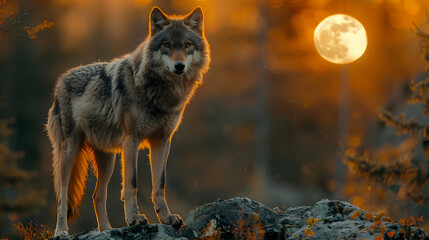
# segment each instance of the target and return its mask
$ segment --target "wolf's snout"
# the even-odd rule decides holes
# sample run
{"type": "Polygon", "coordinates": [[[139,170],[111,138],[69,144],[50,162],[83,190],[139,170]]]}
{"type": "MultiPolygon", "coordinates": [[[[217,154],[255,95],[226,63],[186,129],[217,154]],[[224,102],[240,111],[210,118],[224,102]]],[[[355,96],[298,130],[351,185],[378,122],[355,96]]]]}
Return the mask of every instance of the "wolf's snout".
{"type": "Polygon", "coordinates": [[[178,74],[184,73],[183,72],[185,68],[185,64],[182,62],[178,62],[177,64],[176,62],[174,66],[176,71],[174,72],[178,74]]]}

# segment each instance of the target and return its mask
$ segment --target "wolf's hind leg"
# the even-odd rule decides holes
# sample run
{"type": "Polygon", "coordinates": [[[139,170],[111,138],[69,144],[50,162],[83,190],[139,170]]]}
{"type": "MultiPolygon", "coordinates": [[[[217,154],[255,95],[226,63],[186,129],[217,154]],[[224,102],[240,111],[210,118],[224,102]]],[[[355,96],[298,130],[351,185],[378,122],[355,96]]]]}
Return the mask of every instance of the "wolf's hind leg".
{"type": "Polygon", "coordinates": [[[55,232],[55,236],[68,235],[67,217],[68,205],[68,189],[71,173],[76,159],[81,147],[81,141],[69,137],[66,142],[61,145],[66,147],[59,152],[60,170],[60,176],[61,183],[59,191],[58,200],[57,220],[55,232]]]}
{"type": "Polygon", "coordinates": [[[111,229],[111,227],[106,209],[107,191],[108,183],[113,173],[114,168],[115,164],[115,154],[107,153],[103,152],[99,150],[94,150],[94,154],[95,160],[94,168],[96,172],[97,177],[97,181],[93,196],[94,209],[97,217],[98,227],[100,232],[111,229]]]}
{"type": "Polygon", "coordinates": [[[131,136],[126,136],[123,143],[122,164],[123,186],[122,194],[122,198],[124,202],[125,213],[125,217],[128,225],[147,224],[148,220],[144,214],[140,214],[138,210],[137,199],[137,160],[138,148],[139,142],[131,136]]]}
{"type": "Polygon", "coordinates": [[[154,204],[155,210],[158,216],[159,222],[171,225],[176,228],[180,228],[181,225],[183,225],[183,221],[179,215],[175,214],[171,214],[166,201],[165,196],[165,190],[166,168],[166,162],[168,157],[170,146],[170,140],[169,139],[165,140],[156,140],[150,141],[150,157],[152,176],[152,200],[154,204]]]}

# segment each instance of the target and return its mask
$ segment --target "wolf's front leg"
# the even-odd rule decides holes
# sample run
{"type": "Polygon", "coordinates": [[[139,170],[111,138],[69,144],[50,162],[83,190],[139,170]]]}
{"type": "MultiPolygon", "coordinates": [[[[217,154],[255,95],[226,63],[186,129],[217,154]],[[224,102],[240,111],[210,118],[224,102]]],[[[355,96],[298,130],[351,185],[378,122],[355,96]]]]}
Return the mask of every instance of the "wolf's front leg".
{"type": "Polygon", "coordinates": [[[123,185],[122,198],[124,202],[125,213],[125,217],[128,225],[145,224],[149,223],[144,214],[140,214],[138,210],[137,199],[137,158],[139,141],[131,136],[127,136],[124,141],[123,144],[122,165],[123,169],[123,185]]]}
{"type": "Polygon", "coordinates": [[[168,139],[166,140],[160,140],[150,141],[150,157],[152,176],[152,200],[154,204],[155,210],[161,223],[172,225],[173,227],[178,228],[183,225],[183,221],[178,214],[171,214],[167,205],[165,197],[165,190],[166,168],[166,161],[169,153],[170,145],[170,140],[168,139]]]}

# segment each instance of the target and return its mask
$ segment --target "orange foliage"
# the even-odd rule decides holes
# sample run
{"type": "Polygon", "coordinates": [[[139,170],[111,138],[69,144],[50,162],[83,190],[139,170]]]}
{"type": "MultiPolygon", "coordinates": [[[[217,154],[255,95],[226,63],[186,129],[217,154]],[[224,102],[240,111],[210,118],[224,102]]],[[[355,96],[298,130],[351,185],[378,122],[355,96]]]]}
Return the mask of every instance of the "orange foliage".
{"type": "Polygon", "coordinates": [[[411,216],[399,220],[398,223],[406,227],[411,227],[411,226],[415,227],[419,227],[419,222],[422,222],[423,220],[423,216],[419,217],[419,218],[412,216],[411,216]]]}
{"type": "MultiPolygon", "coordinates": [[[[380,219],[381,218],[381,214],[379,214],[375,217],[379,220],[376,220],[374,224],[369,226],[369,229],[374,232],[378,231],[381,233],[374,239],[383,239],[383,236],[386,230],[386,226],[381,226],[382,222],[380,219]]],[[[372,219],[372,218],[374,214],[373,213],[369,213],[365,215],[365,219],[368,219],[366,220],[372,219]]]]}
{"type": "Polygon", "coordinates": [[[395,222],[389,217],[386,216],[382,219],[385,221],[393,223],[395,222]]]}
{"type": "Polygon", "coordinates": [[[351,219],[354,219],[360,216],[361,214],[362,213],[358,210],[356,210],[351,217],[351,219]]]}
{"type": "Polygon", "coordinates": [[[28,35],[31,39],[35,39],[37,37],[37,33],[43,30],[51,28],[54,24],[53,22],[48,22],[47,20],[43,20],[45,21],[38,25],[34,26],[36,27],[31,27],[27,26],[23,28],[26,29],[28,35]]]}
{"type": "Polygon", "coordinates": [[[369,213],[365,214],[365,219],[367,220],[371,220],[372,219],[374,214],[372,213],[369,213]]]}
{"type": "Polygon", "coordinates": [[[419,227],[419,223],[423,221],[423,217],[422,216],[418,218],[413,216],[411,216],[399,220],[398,222],[399,224],[404,226],[399,232],[400,234],[404,234],[406,239],[410,239],[412,229],[410,228],[413,227],[419,227]]]}
{"type": "Polygon", "coordinates": [[[308,218],[306,221],[308,222],[306,223],[312,226],[314,226],[314,224],[321,221],[321,219],[313,218],[308,218]]]}
{"type": "Polygon", "coordinates": [[[304,235],[305,233],[307,237],[309,237],[315,234],[314,233],[312,230],[313,229],[308,228],[304,230],[304,235]]]}
{"type": "Polygon", "coordinates": [[[394,234],[395,236],[395,231],[390,231],[386,234],[391,238],[393,238],[394,234]]]}
{"type": "MultiPolygon", "coordinates": [[[[259,221],[259,217],[251,214],[246,221],[241,218],[236,222],[230,223],[235,227],[229,231],[234,235],[234,239],[248,239],[252,240],[263,239],[265,231],[263,228],[263,224],[259,221]]],[[[212,219],[206,226],[203,230],[199,239],[210,240],[221,239],[222,232],[218,226],[216,226],[216,221],[212,219]]]]}
{"type": "Polygon", "coordinates": [[[200,239],[205,240],[212,240],[221,239],[221,233],[219,229],[217,228],[213,230],[212,227],[213,222],[211,221],[209,221],[205,228],[203,230],[202,237],[201,235],[200,239]]]}
{"type": "Polygon", "coordinates": [[[263,238],[265,231],[263,228],[263,224],[259,222],[259,216],[255,216],[251,214],[248,219],[248,220],[244,221],[243,219],[239,219],[236,223],[233,224],[237,227],[231,232],[234,234],[234,238],[237,239],[253,239],[251,240],[259,239],[263,239],[263,238]]]}
{"type": "Polygon", "coordinates": [[[46,229],[44,225],[40,225],[40,227],[37,223],[29,222],[26,227],[21,223],[19,223],[13,226],[23,235],[24,235],[24,240],[35,240],[33,239],[42,240],[47,240],[53,236],[53,235],[50,231],[46,229]]]}
{"type": "Polygon", "coordinates": [[[308,225],[306,229],[305,229],[303,233],[306,234],[307,237],[313,236],[314,234],[315,233],[311,230],[314,228],[315,224],[316,223],[321,221],[321,219],[313,218],[309,218],[306,220],[308,225]]]}

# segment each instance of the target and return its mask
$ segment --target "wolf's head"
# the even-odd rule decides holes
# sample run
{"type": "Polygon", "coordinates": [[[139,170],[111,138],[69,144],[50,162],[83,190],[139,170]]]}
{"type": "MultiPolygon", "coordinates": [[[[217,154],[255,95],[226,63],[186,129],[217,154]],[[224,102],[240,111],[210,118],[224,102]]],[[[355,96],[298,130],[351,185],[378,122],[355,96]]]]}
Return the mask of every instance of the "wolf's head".
{"type": "Polygon", "coordinates": [[[196,77],[196,74],[207,71],[210,60],[210,52],[208,43],[204,35],[203,13],[200,6],[187,15],[183,16],[168,16],[161,11],[158,7],[154,7],[150,13],[149,36],[150,41],[147,49],[148,57],[148,64],[159,73],[164,74],[185,75],[191,78],[196,77]]]}

